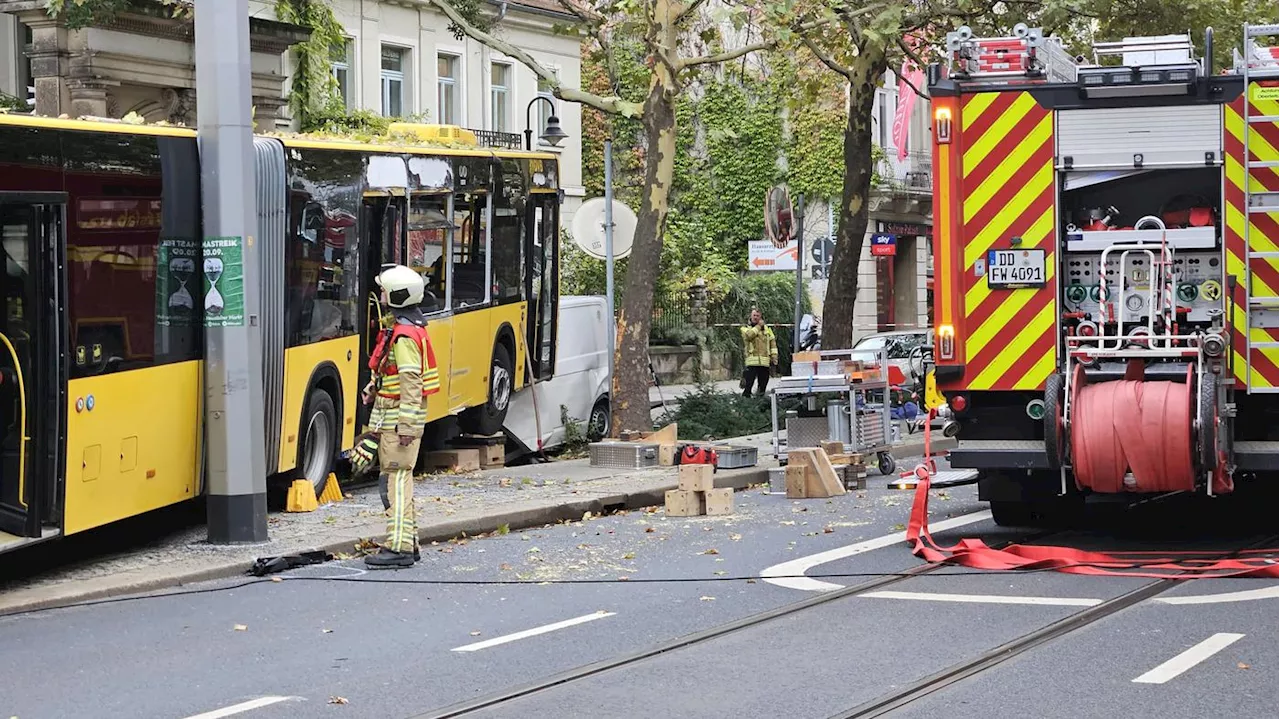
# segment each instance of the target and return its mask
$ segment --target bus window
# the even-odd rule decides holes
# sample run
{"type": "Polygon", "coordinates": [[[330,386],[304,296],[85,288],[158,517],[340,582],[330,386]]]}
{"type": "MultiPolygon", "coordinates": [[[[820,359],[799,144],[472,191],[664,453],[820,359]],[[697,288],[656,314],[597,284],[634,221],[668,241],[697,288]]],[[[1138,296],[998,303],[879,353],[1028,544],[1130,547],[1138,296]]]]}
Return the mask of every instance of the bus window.
{"type": "Polygon", "coordinates": [[[411,196],[410,203],[406,264],[424,275],[427,293],[422,308],[425,313],[445,309],[446,292],[445,261],[449,239],[448,194],[425,195],[416,194],[411,196]]]}
{"type": "Polygon", "coordinates": [[[288,346],[298,346],[349,335],[357,331],[360,278],[358,219],[361,203],[363,170],[360,154],[310,149],[294,151],[290,169],[290,222],[286,251],[286,313],[288,346]]]}
{"type": "Polygon", "coordinates": [[[69,197],[67,239],[68,307],[72,351],[71,376],[77,377],[199,359],[204,349],[199,302],[203,289],[197,267],[201,237],[199,169],[195,139],[68,131],[63,135],[65,184],[69,197]]]}
{"type": "Polygon", "coordinates": [[[466,193],[456,195],[454,201],[455,242],[450,248],[452,255],[452,309],[458,309],[483,304],[488,301],[487,262],[489,210],[485,193],[466,193]]]}
{"type": "Polygon", "coordinates": [[[491,252],[494,290],[496,303],[501,304],[520,301],[523,297],[524,264],[522,227],[527,198],[524,183],[524,175],[516,159],[502,160],[501,187],[495,198],[491,252]]]}

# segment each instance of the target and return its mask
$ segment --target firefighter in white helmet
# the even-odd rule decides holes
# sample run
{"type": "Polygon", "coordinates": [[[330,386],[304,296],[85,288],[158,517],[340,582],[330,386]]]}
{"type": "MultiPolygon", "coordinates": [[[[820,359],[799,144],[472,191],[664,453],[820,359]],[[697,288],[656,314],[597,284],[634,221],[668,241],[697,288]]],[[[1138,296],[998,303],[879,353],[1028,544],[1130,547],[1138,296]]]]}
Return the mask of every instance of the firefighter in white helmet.
{"type": "Polygon", "coordinates": [[[381,289],[380,302],[389,311],[369,363],[372,378],[363,391],[363,402],[373,404],[369,430],[378,437],[377,450],[381,472],[385,474],[389,519],[387,540],[376,554],[365,557],[366,564],[375,568],[412,566],[418,555],[416,522],[413,501],[413,475],[425,426],[427,398],[440,390],[438,371],[426,327],[426,319],[419,308],[424,296],[424,280],[419,273],[404,265],[385,265],[375,280],[381,289]]]}

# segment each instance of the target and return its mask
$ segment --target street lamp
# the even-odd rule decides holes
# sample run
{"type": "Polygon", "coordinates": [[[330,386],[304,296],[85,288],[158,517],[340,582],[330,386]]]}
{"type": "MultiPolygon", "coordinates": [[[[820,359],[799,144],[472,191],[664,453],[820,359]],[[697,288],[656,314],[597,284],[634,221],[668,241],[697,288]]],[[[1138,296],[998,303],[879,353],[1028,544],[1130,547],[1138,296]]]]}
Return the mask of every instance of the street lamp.
{"type": "Polygon", "coordinates": [[[532,135],[533,135],[531,114],[532,108],[539,100],[545,102],[550,106],[551,112],[540,138],[552,146],[558,146],[560,142],[569,136],[560,126],[559,118],[555,114],[555,105],[550,99],[542,95],[538,95],[530,101],[526,109],[526,126],[524,132],[526,144],[526,150],[532,150],[532,135]]]}

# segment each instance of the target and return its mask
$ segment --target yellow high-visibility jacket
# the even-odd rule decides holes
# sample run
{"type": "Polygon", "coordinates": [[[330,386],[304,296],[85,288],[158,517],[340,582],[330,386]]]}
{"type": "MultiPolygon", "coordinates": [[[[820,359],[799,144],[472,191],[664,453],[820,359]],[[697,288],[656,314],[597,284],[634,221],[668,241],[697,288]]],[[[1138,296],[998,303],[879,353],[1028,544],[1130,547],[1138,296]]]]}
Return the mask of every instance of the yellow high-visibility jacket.
{"type": "Polygon", "coordinates": [[[778,363],[778,351],[775,336],[771,328],[766,325],[765,327],[752,326],[740,328],[744,344],[745,362],[746,366],[767,366],[778,363]]]}

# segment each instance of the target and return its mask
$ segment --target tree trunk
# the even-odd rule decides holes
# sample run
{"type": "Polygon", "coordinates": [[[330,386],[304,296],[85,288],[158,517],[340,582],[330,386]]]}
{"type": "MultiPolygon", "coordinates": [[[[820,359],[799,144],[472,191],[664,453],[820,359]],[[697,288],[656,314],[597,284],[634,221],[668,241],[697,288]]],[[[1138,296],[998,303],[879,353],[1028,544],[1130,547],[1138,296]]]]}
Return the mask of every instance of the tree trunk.
{"type": "Polygon", "coordinates": [[[668,214],[670,186],[673,177],[676,146],[676,121],[674,107],[676,88],[673,76],[663,64],[654,67],[653,79],[642,117],[647,143],[645,162],[644,192],[623,287],[623,299],[618,320],[614,382],[613,425],[616,431],[630,430],[647,431],[652,429],[649,389],[650,376],[648,346],[653,309],[653,299],[668,214]]]}
{"type": "Polygon", "coordinates": [[[843,349],[852,347],[852,334],[858,286],[858,272],[869,219],[868,201],[874,167],[872,156],[872,117],[875,92],[887,68],[883,53],[864,51],[850,68],[848,114],[843,140],[844,177],[835,244],[823,306],[822,349],[843,349]]]}

